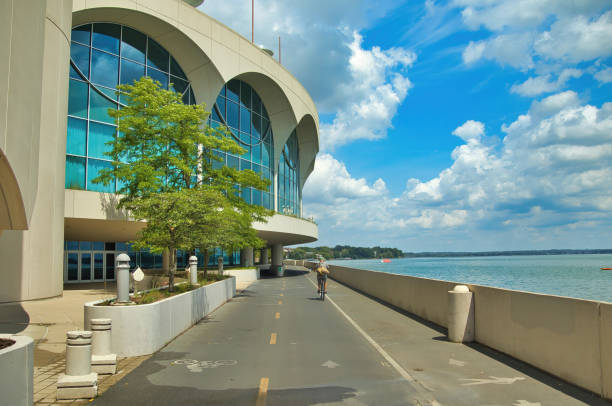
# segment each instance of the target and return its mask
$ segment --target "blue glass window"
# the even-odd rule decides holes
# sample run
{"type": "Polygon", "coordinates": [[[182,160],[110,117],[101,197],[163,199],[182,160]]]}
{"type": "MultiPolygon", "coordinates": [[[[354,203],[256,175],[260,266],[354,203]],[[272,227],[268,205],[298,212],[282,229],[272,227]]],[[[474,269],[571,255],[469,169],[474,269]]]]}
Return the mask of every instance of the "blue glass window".
{"type": "Polygon", "coordinates": [[[147,75],[153,79],[160,82],[163,89],[168,89],[169,80],[168,78],[168,74],[164,72],[149,68],[147,72],[147,75]]]}
{"type": "Polygon", "coordinates": [[[90,114],[89,118],[92,120],[100,121],[108,123],[114,123],[114,119],[108,115],[108,109],[116,109],[116,104],[110,101],[95,90],[93,88],[91,91],[90,114]]]}
{"type": "Polygon", "coordinates": [[[66,154],[86,156],[86,147],[87,121],[69,117],[68,120],[66,154]]]}
{"type": "MultiPolygon", "coordinates": [[[[90,49],[88,46],[80,45],[76,43],[71,44],[70,55],[71,58],[75,63],[78,68],[85,77],[85,78],[89,78],[89,57],[90,49]]],[[[83,79],[75,71],[71,71],[71,77],[78,79],[83,79]]]]}
{"type": "Polygon", "coordinates": [[[279,165],[278,188],[278,205],[279,212],[287,214],[300,215],[300,210],[301,192],[299,186],[298,178],[300,169],[299,162],[299,147],[296,132],[294,130],[287,141],[281,154],[279,165]]]}
{"type": "MultiPolygon", "coordinates": [[[[241,170],[251,169],[261,174],[262,178],[269,180],[273,178],[272,160],[273,142],[273,136],[269,124],[267,112],[255,90],[245,82],[233,78],[221,90],[217,98],[212,114],[211,126],[216,127],[218,122],[229,127],[233,137],[245,151],[239,158],[228,155],[227,160],[227,166],[241,170]]],[[[272,204],[268,193],[255,190],[238,190],[237,194],[249,199],[250,203],[270,208],[272,204]]],[[[269,191],[273,191],[273,185],[269,185],[269,191]]]]}
{"type": "Polygon", "coordinates": [[[70,155],[66,157],[66,164],[65,187],[66,189],[70,189],[85,190],[85,158],[70,156],[70,155]]]}
{"type": "Polygon", "coordinates": [[[96,84],[112,88],[116,87],[117,83],[119,63],[119,58],[115,56],[99,51],[93,49],[91,67],[91,81],[96,84]]]}
{"type": "Polygon", "coordinates": [[[121,34],[121,26],[115,24],[102,23],[93,24],[93,30],[92,47],[115,54],[119,54],[119,46],[121,34]]]}
{"type": "Polygon", "coordinates": [[[226,96],[228,100],[233,100],[231,101],[239,102],[240,100],[240,81],[236,80],[232,80],[227,83],[226,88],[226,96]]]}
{"type": "Polygon", "coordinates": [[[147,36],[133,29],[124,26],[122,35],[121,54],[122,58],[127,58],[140,63],[145,63],[146,48],[147,36]]]}
{"type": "Polygon", "coordinates": [[[83,82],[74,80],[70,80],[69,89],[69,95],[68,114],[74,116],[78,117],[87,118],[88,89],[88,85],[83,82]]]}
{"type": "Polygon", "coordinates": [[[105,159],[111,159],[105,152],[110,152],[113,148],[105,143],[115,140],[116,127],[92,122],[90,122],[88,144],[88,156],[91,157],[105,159]]]}
{"type": "Polygon", "coordinates": [[[240,130],[243,132],[250,133],[251,131],[251,113],[249,109],[241,106],[240,111],[240,130]]]}
{"type": "Polygon", "coordinates": [[[121,73],[120,84],[133,84],[133,82],[138,80],[145,75],[145,69],[144,65],[133,62],[126,60],[121,60],[121,73]]]}
{"type": "Polygon", "coordinates": [[[187,80],[187,78],[185,74],[177,62],[173,57],[171,57],[171,61],[170,72],[172,75],[176,76],[185,80],[187,80]]]}
{"type": "Polygon", "coordinates": [[[86,26],[81,26],[73,29],[71,35],[71,41],[75,41],[88,46],[90,45],[91,35],[91,25],[84,25],[86,26]]]}
{"type": "Polygon", "coordinates": [[[100,169],[112,169],[112,163],[108,161],[104,161],[95,159],[88,159],[87,170],[87,189],[93,191],[113,193],[115,190],[114,184],[105,185],[101,183],[96,184],[91,181],[99,176],[100,169]]]}
{"type": "Polygon", "coordinates": [[[155,68],[162,71],[168,72],[169,62],[169,53],[155,41],[149,38],[148,42],[148,50],[147,65],[155,68]]]}

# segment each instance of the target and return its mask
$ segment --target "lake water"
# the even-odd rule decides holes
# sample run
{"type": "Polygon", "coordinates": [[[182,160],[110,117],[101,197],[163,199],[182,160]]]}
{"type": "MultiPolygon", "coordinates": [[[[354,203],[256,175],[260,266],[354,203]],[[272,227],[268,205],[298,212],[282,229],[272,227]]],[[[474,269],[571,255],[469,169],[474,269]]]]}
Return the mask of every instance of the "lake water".
{"type": "Polygon", "coordinates": [[[330,264],[363,269],[457,282],[474,284],[570,297],[612,302],[612,271],[600,270],[601,267],[612,267],[612,254],[594,254],[590,255],[550,255],[528,256],[470,257],[436,258],[411,258],[391,259],[392,263],[382,263],[378,260],[329,260],[330,264]]]}

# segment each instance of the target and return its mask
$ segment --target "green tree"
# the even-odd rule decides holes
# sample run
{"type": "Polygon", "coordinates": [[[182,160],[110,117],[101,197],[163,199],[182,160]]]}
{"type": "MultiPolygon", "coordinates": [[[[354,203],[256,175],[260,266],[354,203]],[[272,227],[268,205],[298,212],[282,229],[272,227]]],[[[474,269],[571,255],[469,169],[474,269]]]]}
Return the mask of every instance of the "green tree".
{"type": "Polygon", "coordinates": [[[109,143],[111,150],[106,154],[113,159],[112,168],[103,170],[93,182],[108,184],[117,180],[118,191],[122,196],[117,207],[128,209],[136,219],[148,221],[136,242],[136,247],[149,248],[156,252],[168,249],[171,258],[169,290],[173,289],[177,249],[191,250],[203,245],[207,234],[210,241],[220,241],[225,234],[237,236],[248,232],[231,228],[228,224],[242,223],[247,230],[252,228],[252,221],[264,221],[272,213],[264,208],[249,205],[239,195],[240,188],[250,187],[262,190],[267,189],[268,183],[252,170],[239,171],[223,165],[217,151],[240,155],[245,151],[234,141],[226,127],[212,128],[206,124],[209,114],[203,105],[184,105],[179,94],[171,90],[162,89],[160,83],[147,77],[143,77],[131,85],[119,85],[118,92],[125,103],[120,110],[109,109],[109,114],[115,119],[119,132],[115,140],[109,143]]]}

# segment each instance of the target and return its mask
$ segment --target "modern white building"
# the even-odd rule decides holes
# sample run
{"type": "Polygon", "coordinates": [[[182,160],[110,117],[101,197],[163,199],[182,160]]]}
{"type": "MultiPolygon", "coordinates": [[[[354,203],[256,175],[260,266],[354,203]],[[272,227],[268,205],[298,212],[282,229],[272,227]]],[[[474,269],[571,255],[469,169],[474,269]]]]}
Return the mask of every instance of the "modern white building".
{"type": "MultiPolygon", "coordinates": [[[[135,263],[145,268],[162,267],[163,258],[146,252],[131,252],[126,242],[134,239],[142,224],[131,220],[127,214],[116,210],[116,187],[91,183],[99,170],[109,166],[105,143],[116,135],[116,127],[106,111],[122,104],[113,91],[118,84],[127,83],[146,75],[181,93],[185,103],[204,103],[211,112],[211,126],[226,125],[246,152],[243,156],[223,155],[225,164],[240,169],[253,169],[272,183],[268,191],[242,190],[241,194],[246,201],[277,211],[268,223],[254,226],[272,250],[272,266],[281,264],[283,246],[314,241],[319,237],[316,224],[302,218],[301,193],[305,181],[313,169],[318,147],[318,115],[313,101],[299,82],[271,56],[234,31],[194,8],[202,1],[164,0],[1,0],[0,6],[0,195],[0,302],[28,300],[61,295],[64,283],[90,282],[114,279],[114,257],[119,252],[128,251],[135,263]]],[[[223,254],[226,263],[253,263],[253,249],[223,254]]],[[[267,249],[259,256],[267,262],[267,249]]]]}

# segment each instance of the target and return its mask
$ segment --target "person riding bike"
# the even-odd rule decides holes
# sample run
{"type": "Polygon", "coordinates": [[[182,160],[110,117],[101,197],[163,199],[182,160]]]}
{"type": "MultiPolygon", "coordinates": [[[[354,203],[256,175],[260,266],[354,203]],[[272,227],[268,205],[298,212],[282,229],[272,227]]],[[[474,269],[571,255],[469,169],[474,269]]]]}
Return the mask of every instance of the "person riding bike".
{"type": "Polygon", "coordinates": [[[315,271],[317,274],[318,289],[317,293],[320,293],[322,288],[326,294],[327,292],[327,277],[330,272],[328,266],[325,262],[324,258],[321,257],[318,264],[315,269],[315,271]]]}

